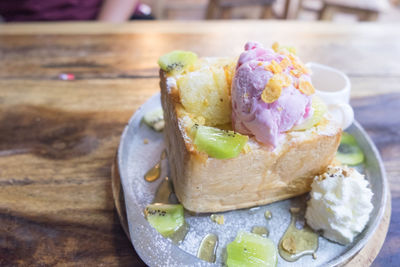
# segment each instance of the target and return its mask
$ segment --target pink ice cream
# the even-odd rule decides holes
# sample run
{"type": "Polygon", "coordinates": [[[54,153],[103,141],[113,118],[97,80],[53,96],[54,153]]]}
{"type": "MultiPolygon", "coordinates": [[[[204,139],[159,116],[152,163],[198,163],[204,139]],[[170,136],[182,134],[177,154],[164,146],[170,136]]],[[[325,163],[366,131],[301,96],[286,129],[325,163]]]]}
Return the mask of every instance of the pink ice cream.
{"type": "Polygon", "coordinates": [[[294,84],[298,83],[299,79],[311,81],[310,74],[303,74],[299,77],[294,76],[289,72],[295,67],[291,64],[281,72],[287,74],[291,80],[291,84],[283,88],[280,97],[275,101],[271,103],[266,103],[261,99],[261,95],[269,80],[274,74],[269,70],[264,69],[274,60],[279,64],[285,57],[289,60],[288,56],[283,54],[274,52],[274,50],[264,48],[260,43],[248,42],[245,46],[245,51],[240,55],[232,85],[232,121],[234,130],[240,133],[248,135],[254,135],[257,141],[274,148],[277,146],[279,140],[285,132],[303,121],[311,115],[311,97],[304,94],[295,88],[294,84]]]}

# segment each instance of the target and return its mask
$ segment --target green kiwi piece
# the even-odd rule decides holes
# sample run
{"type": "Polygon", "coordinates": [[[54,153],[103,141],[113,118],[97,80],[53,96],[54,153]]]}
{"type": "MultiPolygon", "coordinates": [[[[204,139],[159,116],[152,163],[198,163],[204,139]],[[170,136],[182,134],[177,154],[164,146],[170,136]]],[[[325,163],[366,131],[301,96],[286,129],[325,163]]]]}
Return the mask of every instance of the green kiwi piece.
{"type": "Polygon", "coordinates": [[[277,266],[277,262],[278,258],[277,253],[277,249],[275,245],[269,238],[263,237],[257,234],[240,231],[237,235],[234,241],[227,245],[227,256],[226,265],[229,267],[239,267],[237,266],[246,267],[260,267],[258,266],[272,267],[277,266]]]}
{"type": "Polygon", "coordinates": [[[191,131],[191,135],[194,136],[194,143],[199,151],[206,152],[210,156],[214,158],[221,159],[226,159],[233,158],[239,155],[244,146],[248,140],[248,136],[243,135],[236,133],[232,131],[222,130],[217,128],[199,125],[195,125],[191,131]]]}
{"type": "Polygon", "coordinates": [[[339,148],[337,152],[336,157],[342,164],[349,165],[356,165],[362,163],[364,160],[364,155],[356,140],[351,134],[344,132],[342,133],[341,142],[339,148]]]}
{"type": "Polygon", "coordinates": [[[163,112],[162,108],[157,108],[159,109],[155,109],[148,112],[144,115],[143,120],[146,124],[152,128],[157,131],[162,131],[164,127],[165,123],[164,121],[163,112]]]}
{"type": "Polygon", "coordinates": [[[297,51],[295,47],[293,46],[282,46],[280,47],[286,50],[290,53],[294,54],[295,56],[297,53],[297,51]]]}
{"type": "Polygon", "coordinates": [[[196,54],[192,52],[188,51],[176,50],[159,57],[158,64],[162,70],[163,70],[174,75],[179,74],[184,70],[191,66],[196,62],[198,58],[196,54]]]}
{"type": "Polygon", "coordinates": [[[165,237],[170,237],[182,227],[185,223],[183,207],[181,204],[161,204],[157,203],[155,204],[151,204],[146,207],[144,212],[146,218],[152,227],[154,227],[159,233],[165,237]]]}
{"type": "Polygon", "coordinates": [[[301,131],[309,129],[316,125],[320,122],[327,111],[327,107],[325,103],[318,97],[314,96],[312,100],[312,104],[313,112],[312,116],[304,121],[300,124],[293,127],[292,130],[297,131],[301,131]]]}

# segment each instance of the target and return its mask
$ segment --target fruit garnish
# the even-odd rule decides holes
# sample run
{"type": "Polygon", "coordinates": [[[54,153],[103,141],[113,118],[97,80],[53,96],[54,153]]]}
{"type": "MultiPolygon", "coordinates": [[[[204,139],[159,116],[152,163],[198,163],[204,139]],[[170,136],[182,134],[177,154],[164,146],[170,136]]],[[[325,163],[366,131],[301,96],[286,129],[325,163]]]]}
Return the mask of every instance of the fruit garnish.
{"type": "Polygon", "coordinates": [[[248,140],[248,136],[243,135],[236,133],[232,131],[222,130],[217,128],[199,125],[195,125],[191,130],[191,135],[194,140],[194,143],[199,151],[206,152],[210,156],[214,158],[220,159],[224,159],[233,158],[239,155],[244,146],[248,140]]]}
{"type": "Polygon", "coordinates": [[[282,46],[281,48],[286,50],[290,53],[296,55],[297,53],[296,48],[293,46],[282,46]]]}
{"type": "Polygon", "coordinates": [[[179,204],[156,204],[151,204],[146,207],[144,212],[146,218],[152,227],[154,227],[159,233],[165,237],[169,237],[180,229],[185,223],[183,210],[183,206],[179,204]]]}
{"type": "Polygon", "coordinates": [[[295,131],[300,131],[309,129],[316,125],[320,122],[327,111],[327,106],[319,97],[315,96],[312,99],[312,106],[313,112],[312,116],[308,118],[300,124],[293,127],[292,130],[295,131]]]}
{"type": "Polygon", "coordinates": [[[364,160],[364,155],[355,138],[350,134],[346,132],[342,132],[341,142],[339,148],[336,155],[337,160],[339,160],[342,164],[351,165],[356,165],[362,163],[364,160]]]}
{"type": "Polygon", "coordinates": [[[295,55],[296,54],[296,50],[295,47],[291,46],[280,46],[278,42],[274,42],[272,46],[272,48],[274,51],[275,52],[287,53],[288,52],[295,55]]]}
{"type": "Polygon", "coordinates": [[[188,132],[190,137],[194,140],[196,136],[197,132],[197,131],[200,126],[198,123],[196,123],[187,130],[189,130],[188,132]]]}
{"type": "Polygon", "coordinates": [[[162,108],[159,108],[148,112],[144,115],[143,120],[147,125],[151,127],[155,130],[158,131],[162,131],[165,125],[162,108]]]}
{"type": "Polygon", "coordinates": [[[198,58],[196,54],[192,52],[188,51],[176,50],[169,53],[165,54],[159,58],[158,63],[161,69],[169,73],[175,74],[179,74],[191,66],[196,62],[198,58]]]}
{"type": "Polygon", "coordinates": [[[229,94],[226,92],[229,90],[229,86],[224,68],[212,67],[210,68],[202,68],[199,70],[187,73],[177,79],[177,83],[179,91],[180,100],[186,111],[196,116],[203,116],[207,125],[216,125],[228,123],[231,119],[231,103],[229,94]]]}
{"type": "Polygon", "coordinates": [[[253,267],[258,266],[276,266],[278,258],[277,255],[277,249],[274,243],[269,239],[256,234],[240,231],[234,241],[227,245],[227,259],[226,263],[228,267],[245,266],[253,267]]]}
{"type": "Polygon", "coordinates": [[[300,78],[298,89],[301,92],[306,95],[311,95],[315,93],[315,90],[312,84],[308,81],[301,79],[300,78]]]}

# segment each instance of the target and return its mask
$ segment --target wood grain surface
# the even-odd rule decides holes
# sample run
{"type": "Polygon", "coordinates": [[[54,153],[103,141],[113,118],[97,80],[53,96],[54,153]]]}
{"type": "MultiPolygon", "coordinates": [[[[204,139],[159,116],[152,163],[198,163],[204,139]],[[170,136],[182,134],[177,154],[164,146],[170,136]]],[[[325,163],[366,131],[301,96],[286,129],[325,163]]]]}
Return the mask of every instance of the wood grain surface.
{"type": "Polygon", "coordinates": [[[374,262],[374,266],[397,266],[400,261],[400,185],[397,179],[400,174],[400,78],[400,25],[307,23],[246,21],[239,22],[144,22],[116,25],[82,23],[60,24],[14,24],[0,26],[0,266],[46,266],[61,265],[84,266],[139,266],[144,265],[135,253],[119,223],[113,202],[110,175],[110,169],[121,132],[134,111],[152,95],[159,91],[156,61],[159,55],[173,49],[193,50],[202,56],[233,56],[238,54],[247,40],[256,40],[268,44],[275,41],[296,46],[303,61],[315,61],[341,69],[349,75],[352,83],[352,101],[356,118],[369,133],[382,155],[390,184],[392,199],[392,217],[387,237],[380,253],[374,262]],[[61,73],[73,73],[77,79],[64,82],[58,78],[61,73]]]}

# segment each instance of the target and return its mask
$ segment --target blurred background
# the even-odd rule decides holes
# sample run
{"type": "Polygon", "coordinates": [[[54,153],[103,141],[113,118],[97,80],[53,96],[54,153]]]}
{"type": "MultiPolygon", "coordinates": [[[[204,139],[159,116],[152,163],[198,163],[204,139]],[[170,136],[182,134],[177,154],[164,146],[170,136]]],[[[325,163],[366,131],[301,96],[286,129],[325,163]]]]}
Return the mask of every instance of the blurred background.
{"type": "Polygon", "coordinates": [[[96,20],[112,22],[120,22],[139,19],[174,20],[235,19],[280,19],[303,20],[323,20],[339,22],[348,22],[367,21],[390,22],[400,21],[400,0],[139,0],[6,0],[0,0],[0,19],[3,23],[25,21],[60,21],[83,20],[96,20]]]}

